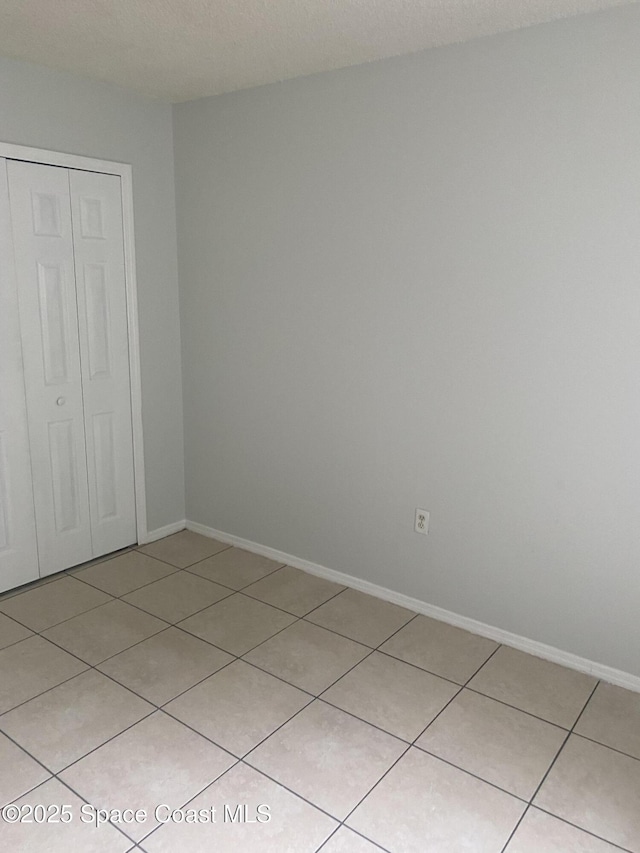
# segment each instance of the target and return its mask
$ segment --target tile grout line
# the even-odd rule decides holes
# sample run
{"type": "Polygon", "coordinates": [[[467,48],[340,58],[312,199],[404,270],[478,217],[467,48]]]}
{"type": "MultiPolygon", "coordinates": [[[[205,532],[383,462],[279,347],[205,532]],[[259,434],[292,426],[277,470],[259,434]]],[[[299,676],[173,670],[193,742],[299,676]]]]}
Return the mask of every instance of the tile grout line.
{"type": "Polygon", "coordinates": [[[35,762],[39,765],[49,774],[48,778],[35,784],[25,792],[21,794],[16,798],[5,803],[0,802],[2,805],[0,808],[13,803],[15,800],[27,795],[40,786],[44,784],[54,777],[53,772],[39,759],[33,755],[20,744],[10,735],[2,730],[2,734],[18,748],[23,751],[35,762]]]}
{"type": "MultiPolygon", "coordinates": [[[[188,806],[188,804],[205,792],[209,788],[218,782],[227,774],[241,763],[241,759],[237,759],[227,768],[215,778],[209,782],[180,806],[175,808],[184,809],[188,806]]],[[[165,824],[158,824],[138,841],[136,844],[140,845],[148,839],[152,835],[158,832],[165,824]]]]}
{"type": "MultiPolygon", "coordinates": [[[[214,580],[191,570],[205,560],[198,563],[191,564],[183,569],[182,570],[211,581],[220,585],[232,589],[238,593],[241,589],[252,585],[271,576],[281,569],[286,567],[286,564],[277,564],[275,568],[269,570],[266,574],[247,584],[239,589],[231,587],[227,584],[225,584],[218,580],[214,580]]],[[[216,553],[209,558],[204,559],[212,559],[219,555],[231,549],[230,547],[224,551],[216,553]]]]}
{"type": "MultiPolygon", "coordinates": [[[[92,668],[90,665],[83,661],[82,662],[86,667],[85,669],[75,673],[62,681],[46,689],[8,709],[0,713],[0,730],[2,733],[6,733],[2,727],[2,718],[13,711],[24,706],[29,702],[42,696],[80,676],[92,668]]],[[[34,635],[39,637],[41,635],[34,635]]]]}
{"type": "Polygon", "coordinates": [[[455,763],[438,755],[415,743],[409,745],[423,753],[442,762],[491,787],[519,801],[524,805],[528,805],[528,800],[502,787],[455,763]]]}
{"type": "MultiPolygon", "coordinates": [[[[78,792],[71,784],[61,779],[56,775],[53,777],[61,784],[67,788],[77,797],[85,803],[96,809],[101,808],[92,803],[85,797],[78,792]]],[[[133,844],[135,848],[128,848],[128,850],[135,849],[137,846],[137,842],[128,835],[121,826],[109,820],[107,820],[108,825],[119,832],[126,840],[128,842],[133,844]]]]}
{"type": "Polygon", "coordinates": [[[570,732],[576,737],[612,751],[627,758],[629,758],[635,761],[640,761],[640,757],[627,753],[617,748],[601,742],[575,731],[570,732]]]}
{"type": "Polygon", "coordinates": [[[494,701],[506,707],[520,712],[532,718],[547,724],[561,730],[565,733],[571,731],[567,727],[540,716],[503,700],[486,693],[484,693],[477,689],[466,684],[464,688],[478,696],[494,701]]]}
{"type": "MultiPolygon", "coordinates": [[[[29,629],[13,617],[1,610],[0,611],[0,616],[5,618],[14,623],[20,627],[30,631],[33,629],[29,629]]],[[[3,646],[1,650],[15,644],[15,643],[21,641],[19,640],[13,641],[6,646],[3,646]]],[[[26,639],[25,637],[20,639],[26,639]]]]}
{"type": "MultiPolygon", "coordinates": [[[[255,581],[238,591],[253,600],[258,601],[290,615],[296,616],[298,621],[303,620],[311,613],[315,612],[319,608],[333,600],[346,591],[349,588],[341,585],[341,589],[334,593],[328,598],[322,601],[303,614],[296,614],[270,602],[252,596],[247,590],[263,580],[276,574],[276,572],[288,567],[284,565],[268,575],[255,581]]],[[[333,585],[334,581],[325,581],[333,585]]],[[[301,572],[303,570],[295,570],[301,572]]]]}
{"type": "Polygon", "coordinates": [[[417,742],[424,734],[428,729],[443,713],[459,695],[460,695],[470,682],[485,665],[498,651],[501,646],[499,644],[489,656],[472,674],[465,682],[464,684],[460,685],[458,690],[444,706],[414,739],[411,743],[411,745],[417,748],[417,742]]]}
{"type": "Polygon", "coordinates": [[[623,851],[623,853],[635,853],[627,848],[625,848],[612,841],[608,840],[566,819],[554,814],[546,809],[536,805],[530,804],[529,808],[534,809],[543,813],[586,834],[587,835],[615,848],[617,850],[623,851]]]}
{"type": "Polygon", "coordinates": [[[21,642],[28,639],[32,636],[36,636],[35,632],[31,631],[30,636],[24,637],[19,640],[14,641],[4,646],[0,649],[0,653],[4,652],[5,649],[11,648],[21,642]]]}
{"type": "Polygon", "coordinates": [[[391,851],[369,838],[363,835],[360,831],[348,826],[341,822],[327,838],[322,842],[321,846],[316,849],[315,853],[322,853],[322,851],[334,836],[342,829],[352,833],[358,836],[376,848],[386,853],[391,853],[391,851]]]}
{"type": "Polygon", "coordinates": [[[113,593],[91,582],[80,576],[82,574],[80,573],[73,575],[74,579],[78,580],[91,588],[99,590],[119,600],[122,600],[124,596],[145,588],[166,578],[171,578],[182,571],[184,571],[174,567],[174,571],[166,573],[163,576],[144,583],[139,586],[120,594],[113,593]]]}
{"type": "MultiPolygon", "coordinates": [[[[388,658],[400,662],[421,672],[427,673],[440,679],[456,687],[463,687],[460,683],[452,680],[452,679],[413,663],[403,658],[395,657],[397,656],[391,654],[380,647],[373,649],[388,658]]],[[[422,614],[416,614],[417,617],[422,614]]]]}
{"type": "Polygon", "coordinates": [[[561,745],[530,799],[523,812],[507,839],[502,849],[501,853],[506,853],[508,847],[510,843],[529,810],[532,806],[535,799],[549,775],[559,757],[563,751],[574,729],[589,703],[597,688],[600,682],[597,681],[584,704],[573,725],[567,732],[565,737],[561,745]]]}
{"type": "MultiPolygon", "coordinates": [[[[180,570],[184,570],[189,567],[196,565],[233,548],[235,546],[229,545],[225,545],[221,549],[214,552],[184,567],[178,566],[168,561],[154,555],[150,554],[141,549],[155,544],[155,542],[141,545],[137,545],[132,549],[146,556],[150,557],[180,570]]],[[[164,540],[155,540],[159,542],[164,540]]],[[[220,540],[214,540],[217,542],[220,540]]]]}

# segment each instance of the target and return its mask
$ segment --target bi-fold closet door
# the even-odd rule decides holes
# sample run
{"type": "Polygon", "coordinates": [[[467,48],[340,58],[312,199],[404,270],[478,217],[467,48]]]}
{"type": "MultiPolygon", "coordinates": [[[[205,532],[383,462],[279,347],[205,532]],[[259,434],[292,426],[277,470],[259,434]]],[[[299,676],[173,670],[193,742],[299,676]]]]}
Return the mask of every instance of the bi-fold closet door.
{"type": "MultiPolygon", "coordinates": [[[[25,450],[15,455],[5,503],[13,521],[15,542],[24,538],[23,577],[11,585],[33,579],[33,553],[27,515],[19,515],[14,490],[32,491],[31,514],[38,554],[38,574],[42,577],[136,542],[136,534],[127,316],[120,179],[115,176],[9,160],[2,165],[8,191],[7,203],[14,258],[14,284],[2,288],[13,295],[12,326],[19,328],[23,368],[18,378],[19,354],[14,345],[12,374],[14,403],[18,405],[20,378],[24,397],[22,408],[27,425],[29,472],[24,462],[25,450]]],[[[15,580],[16,571],[4,567],[0,551],[0,589],[9,587],[3,574],[15,580]]],[[[19,447],[15,424],[13,442],[19,447]]],[[[21,497],[26,511],[26,494],[21,497]]]]}

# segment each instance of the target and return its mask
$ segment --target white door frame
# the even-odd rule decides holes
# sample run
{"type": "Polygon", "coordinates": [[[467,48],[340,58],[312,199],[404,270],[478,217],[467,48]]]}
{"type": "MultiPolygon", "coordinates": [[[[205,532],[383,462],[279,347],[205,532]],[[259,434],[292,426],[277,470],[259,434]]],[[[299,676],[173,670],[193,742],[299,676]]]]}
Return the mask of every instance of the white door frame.
{"type": "Polygon", "coordinates": [[[115,175],[121,178],[125,270],[130,373],[135,494],[137,539],[140,544],[145,543],[148,539],[142,418],[142,405],[137,291],[134,230],[132,165],[19,145],[0,141],[0,157],[86,171],[115,175]]]}

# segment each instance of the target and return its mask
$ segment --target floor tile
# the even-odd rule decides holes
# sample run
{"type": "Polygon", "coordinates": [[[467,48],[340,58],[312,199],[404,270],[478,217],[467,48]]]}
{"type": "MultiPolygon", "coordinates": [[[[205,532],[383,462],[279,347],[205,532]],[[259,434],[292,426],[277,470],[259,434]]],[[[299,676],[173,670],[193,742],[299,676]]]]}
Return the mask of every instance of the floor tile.
{"type": "Polygon", "coordinates": [[[0,610],[34,631],[40,632],[61,622],[109,601],[111,596],[67,576],[0,603],[0,610]]]}
{"type": "Polygon", "coordinates": [[[380,853],[381,848],[362,837],[343,825],[326,843],[321,849],[320,853],[380,853]]]}
{"type": "Polygon", "coordinates": [[[186,573],[176,573],[124,596],[123,600],[167,621],[175,623],[214,603],[231,594],[231,590],[192,574],[186,573]]]}
{"type": "Polygon", "coordinates": [[[572,734],[534,800],[536,805],[606,840],[636,853],[640,853],[640,761],[572,734]]]}
{"type": "Polygon", "coordinates": [[[180,627],[238,656],[243,654],[297,620],[295,617],[264,603],[240,594],[235,594],[179,623],[180,627]]]}
{"type": "Polygon", "coordinates": [[[356,590],[347,589],[309,614],[307,619],[315,624],[337,632],[349,638],[375,648],[415,616],[415,613],[391,603],[356,590]]]}
{"type": "Polygon", "coordinates": [[[571,825],[532,807],[527,812],[506,849],[505,853],[619,853],[619,849],[571,825]]]}
{"type": "Polygon", "coordinates": [[[242,756],[289,719],[310,701],[311,696],[242,661],[236,661],[168,704],[165,709],[169,713],[231,752],[238,756],[242,756]]]}
{"type": "Polygon", "coordinates": [[[67,822],[51,823],[24,823],[4,824],[2,828],[3,849],[10,851],[25,851],[25,853],[66,853],[78,851],[85,853],[124,853],[131,849],[131,842],[115,828],[107,823],[103,823],[97,829],[92,822],[86,822],[81,819],[81,810],[85,803],[65,785],[56,779],[51,779],[19,799],[16,805],[66,805],[70,807],[71,820],[67,822]]]}
{"type": "Polygon", "coordinates": [[[148,819],[145,823],[128,825],[124,831],[135,840],[139,840],[157,825],[154,815],[155,806],[166,803],[173,808],[183,805],[235,762],[230,755],[162,712],[156,712],[102,746],[60,774],[60,778],[96,807],[110,809],[139,808],[147,810],[148,819]]]}
{"type": "Polygon", "coordinates": [[[469,633],[451,625],[420,615],[381,646],[382,651],[400,659],[463,685],[490,656],[499,645],[495,642],[469,633]]]}
{"type": "Polygon", "coordinates": [[[45,632],[45,636],[90,664],[95,665],[167,627],[166,623],[119,600],[112,600],[111,602],[90,612],[76,617],[45,632]]]}
{"type": "Polygon", "coordinates": [[[190,531],[185,530],[175,534],[138,548],[141,552],[180,568],[185,568],[228,548],[229,546],[216,540],[190,531]]]}
{"type": "Polygon", "coordinates": [[[114,596],[121,596],[162,578],[178,570],[174,567],[146,555],[134,549],[114,558],[99,563],[76,573],[75,577],[114,596]]]}
{"type": "Polygon", "coordinates": [[[299,620],[246,655],[247,660],[296,686],[315,694],[321,692],[369,653],[368,648],[317,626],[299,620]]]}
{"type": "Polygon", "coordinates": [[[108,825],[96,832],[80,820],[81,799],[49,774],[53,771],[96,806],[147,808],[147,822],[122,827],[143,851],[290,851],[294,853],[455,852],[504,853],[640,853],[640,696],[585,676],[309,574],[187,531],[137,550],[127,549],[0,595],[0,800],[21,797],[36,803],[71,803],[76,815],[73,824],[0,824],[0,848],[35,851],[131,851],[134,842],[108,825]],[[153,808],[163,802],[175,807],[217,808],[217,823],[155,823],[153,808]],[[269,822],[253,822],[257,805],[271,806],[269,822]],[[525,806],[542,778],[535,806],[525,806]]]}
{"type": "Polygon", "coordinates": [[[89,670],[54,688],[0,717],[0,728],[54,773],[65,767],[153,711],[153,706],[94,670],[89,670]]]}
{"type": "Polygon", "coordinates": [[[144,698],[157,705],[162,705],[234,659],[230,655],[176,628],[170,627],[100,664],[99,669],[144,698]]]}
{"type": "Polygon", "coordinates": [[[413,741],[459,690],[458,686],[408,664],[375,651],[321,695],[323,699],[407,741],[413,741]]]}
{"type": "Polygon", "coordinates": [[[238,590],[257,581],[283,566],[283,564],[236,547],[232,547],[194,565],[190,570],[201,576],[231,588],[238,590]]]}
{"type": "Polygon", "coordinates": [[[574,724],[597,682],[595,678],[566,668],[514,649],[503,646],[469,683],[470,688],[540,717],[552,723],[568,728],[574,724]]]}
{"type": "Polygon", "coordinates": [[[187,808],[210,810],[212,804],[216,810],[216,824],[166,824],[144,841],[144,849],[150,853],[206,853],[242,853],[314,853],[336,826],[336,822],[306,802],[246,765],[238,764],[188,804],[187,808]],[[268,805],[270,818],[267,822],[237,823],[224,820],[224,804],[230,805],[232,815],[236,804],[246,804],[248,815],[255,819],[258,805],[268,805]]]}
{"type": "Polygon", "coordinates": [[[339,819],[343,819],[398,758],[406,747],[404,743],[320,701],[316,700],[276,732],[247,757],[246,762],[297,793],[339,819]]]}
{"type": "Polygon", "coordinates": [[[417,740],[417,745],[475,775],[527,801],[532,797],[561,747],[567,735],[566,731],[520,711],[468,690],[463,690],[417,740]]]}
{"type": "Polygon", "coordinates": [[[499,853],[525,809],[525,804],[506,793],[412,747],[382,780],[348,820],[347,824],[394,853],[451,853],[455,851],[472,851],[476,853],[499,853]]]}
{"type": "MultiPolygon", "coordinates": [[[[51,775],[42,766],[4,735],[0,733],[0,807],[13,802],[32,788],[46,780],[51,775]]],[[[0,827],[0,840],[3,834],[0,827]]]]}
{"type": "Polygon", "coordinates": [[[615,686],[600,682],[576,726],[575,731],[591,739],[640,759],[640,694],[615,686]]]}
{"type": "Polygon", "coordinates": [[[289,566],[286,566],[244,589],[246,594],[287,611],[298,616],[304,616],[319,605],[325,602],[345,587],[289,566]]]}
{"type": "Polygon", "coordinates": [[[0,714],[22,703],[76,675],[87,668],[82,662],[41,637],[33,636],[0,651],[0,714]]]}
{"type": "Polygon", "coordinates": [[[0,614],[0,649],[4,648],[30,636],[33,632],[1,613],[0,614]]]}

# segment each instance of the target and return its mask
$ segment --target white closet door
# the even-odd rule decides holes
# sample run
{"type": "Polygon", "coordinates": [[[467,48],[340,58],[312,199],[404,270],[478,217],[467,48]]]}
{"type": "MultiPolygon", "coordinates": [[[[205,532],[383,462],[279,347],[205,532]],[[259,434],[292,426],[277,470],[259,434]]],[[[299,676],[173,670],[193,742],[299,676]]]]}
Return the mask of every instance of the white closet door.
{"type": "Polygon", "coordinates": [[[5,159],[0,158],[0,592],[36,579],[39,573],[29,449],[17,298],[11,231],[11,220],[5,159]]]}
{"type": "Polygon", "coordinates": [[[93,555],[90,523],[82,389],[68,172],[64,169],[14,161],[7,161],[17,277],[37,531],[41,575],[46,575],[91,559],[93,555]]]}
{"type": "Polygon", "coordinates": [[[126,546],[136,541],[136,526],[127,315],[120,178],[116,176],[73,170],[69,174],[70,181],[85,423],[91,526],[95,557],[126,546]]]}

